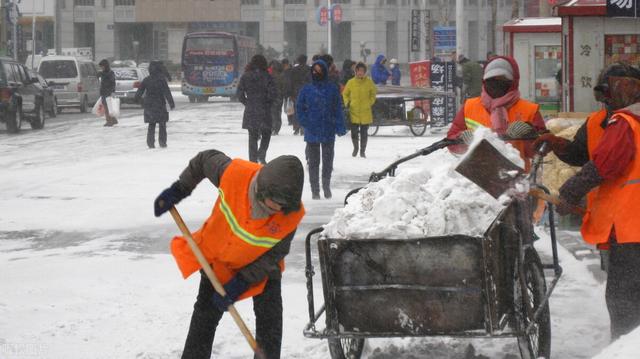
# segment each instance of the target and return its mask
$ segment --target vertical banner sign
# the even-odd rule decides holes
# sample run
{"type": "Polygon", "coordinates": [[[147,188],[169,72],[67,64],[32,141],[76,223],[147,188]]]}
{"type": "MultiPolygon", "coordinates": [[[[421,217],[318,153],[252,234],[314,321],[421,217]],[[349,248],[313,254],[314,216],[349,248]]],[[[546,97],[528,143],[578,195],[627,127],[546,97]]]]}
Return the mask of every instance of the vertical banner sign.
{"type": "Polygon", "coordinates": [[[431,44],[431,36],[432,32],[431,25],[431,14],[430,10],[424,10],[425,15],[424,19],[425,33],[425,59],[429,59],[432,57],[431,44]]]}
{"type": "MultiPolygon", "coordinates": [[[[431,86],[435,91],[453,92],[455,76],[455,63],[451,62],[432,62],[430,65],[430,76],[431,86]]],[[[436,97],[431,102],[431,128],[441,128],[446,126],[452,122],[455,115],[455,97],[436,97]]]]}
{"type": "Polygon", "coordinates": [[[411,10],[411,27],[410,31],[411,37],[411,51],[416,52],[420,51],[420,44],[421,40],[420,27],[421,27],[420,20],[421,16],[420,14],[420,10],[411,10]]]}
{"type": "MultiPolygon", "coordinates": [[[[456,66],[454,62],[446,62],[445,65],[446,76],[445,77],[445,87],[447,92],[451,93],[455,92],[454,88],[455,84],[456,66]]],[[[456,100],[455,96],[447,96],[446,99],[446,125],[452,124],[456,111],[456,100]]]]}
{"type": "Polygon", "coordinates": [[[611,17],[638,17],[637,9],[639,0],[606,0],[606,16],[611,17]]]}
{"type": "MultiPolygon", "coordinates": [[[[426,88],[430,87],[430,61],[421,61],[409,63],[409,68],[411,83],[411,87],[419,87],[426,88]]],[[[414,106],[422,108],[424,114],[430,113],[430,107],[429,100],[419,100],[414,102],[414,106]]]]}

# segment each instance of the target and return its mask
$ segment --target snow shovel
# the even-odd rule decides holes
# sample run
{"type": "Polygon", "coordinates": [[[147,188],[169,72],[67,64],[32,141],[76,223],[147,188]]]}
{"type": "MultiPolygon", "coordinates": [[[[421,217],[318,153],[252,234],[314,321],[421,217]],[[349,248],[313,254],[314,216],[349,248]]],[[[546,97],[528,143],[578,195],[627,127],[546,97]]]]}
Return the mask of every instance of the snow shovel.
{"type": "MultiPolygon", "coordinates": [[[[515,188],[516,183],[528,177],[524,170],[507,158],[484,138],[467,156],[464,160],[459,163],[455,170],[476,184],[491,195],[496,199],[509,190],[515,188]]],[[[529,196],[530,195],[556,205],[560,205],[561,201],[559,197],[550,195],[537,188],[533,188],[528,191],[529,196]]],[[[573,213],[584,215],[587,211],[583,208],[578,206],[570,206],[573,213]]],[[[534,162],[541,161],[541,155],[538,153],[539,158],[534,158],[534,162]]]]}
{"type": "MultiPolygon", "coordinates": [[[[170,213],[186,239],[190,247],[214,288],[222,297],[226,295],[224,288],[221,284],[193,238],[190,231],[177,210],[175,206],[170,209],[170,213]]],[[[259,347],[256,341],[246,325],[235,308],[233,304],[228,306],[228,310],[240,330],[258,358],[263,359],[267,359],[263,352],[259,347]]]]}
{"type": "Polygon", "coordinates": [[[524,170],[511,161],[503,155],[487,140],[483,139],[458,165],[455,170],[476,184],[496,199],[509,189],[514,188],[516,182],[522,178],[524,170]]]}

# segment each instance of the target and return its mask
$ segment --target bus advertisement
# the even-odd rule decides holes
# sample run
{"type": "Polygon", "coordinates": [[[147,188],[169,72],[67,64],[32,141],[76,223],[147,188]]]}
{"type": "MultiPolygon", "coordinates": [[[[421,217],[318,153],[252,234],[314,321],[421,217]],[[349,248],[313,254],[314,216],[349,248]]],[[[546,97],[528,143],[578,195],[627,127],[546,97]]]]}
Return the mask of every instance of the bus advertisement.
{"type": "Polygon", "coordinates": [[[235,98],[236,89],[240,77],[251,57],[256,53],[256,43],[253,38],[222,32],[198,32],[186,34],[183,42],[182,61],[183,78],[182,83],[182,93],[189,97],[190,102],[205,101],[212,96],[219,96],[235,98]]]}

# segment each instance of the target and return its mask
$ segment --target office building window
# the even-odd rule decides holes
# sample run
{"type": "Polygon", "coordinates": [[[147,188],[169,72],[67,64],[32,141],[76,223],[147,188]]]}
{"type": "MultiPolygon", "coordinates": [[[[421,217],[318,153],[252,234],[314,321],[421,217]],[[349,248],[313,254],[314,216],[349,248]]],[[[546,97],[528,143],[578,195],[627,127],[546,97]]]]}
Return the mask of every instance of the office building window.
{"type": "Polygon", "coordinates": [[[115,6],[135,6],[135,0],[115,0],[115,6]]]}
{"type": "Polygon", "coordinates": [[[94,0],[74,0],[74,6],[93,6],[95,5],[94,0]]]}
{"type": "Polygon", "coordinates": [[[306,0],[284,0],[284,3],[287,4],[300,4],[304,5],[306,4],[306,0]]]}
{"type": "Polygon", "coordinates": [[[343,4],[350,4],[351,2],[351,0],[333,0],[332,3],[332,4],[336,3],[343,4]]]}

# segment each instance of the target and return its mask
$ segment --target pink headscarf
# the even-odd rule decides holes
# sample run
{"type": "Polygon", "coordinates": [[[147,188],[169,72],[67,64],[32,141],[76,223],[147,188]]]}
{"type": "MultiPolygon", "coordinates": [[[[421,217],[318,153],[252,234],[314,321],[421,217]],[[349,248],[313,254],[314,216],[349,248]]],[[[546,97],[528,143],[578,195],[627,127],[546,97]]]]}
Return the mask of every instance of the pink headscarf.
{"type": "Polygon", "coordinates": [[[499,98],[494,99],[485,91],[484,80],[483,83],[481,97],[481,102],[487,111],[490,113],[492,128],[498,135],[504,135],[508,127],[508,109],[512,107],[520,98],[520,93],[518,89],[520,76],[518,66],[513,58],[505,56],[499,56],[492,59],[489,63],[490,63],[498,59],[503,59],[509,62],[511,66],[513,74],[513,83],[507,94],[499,98]]]}

